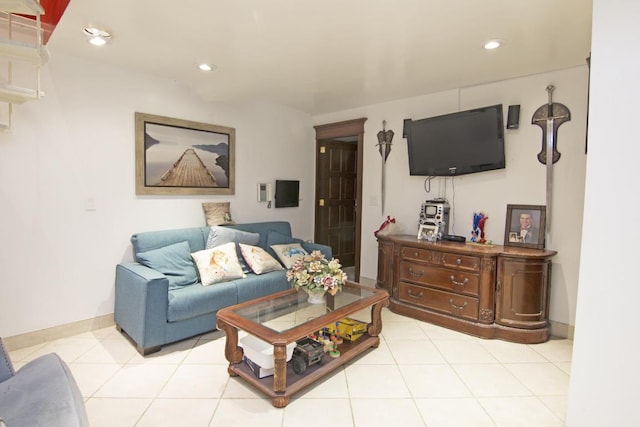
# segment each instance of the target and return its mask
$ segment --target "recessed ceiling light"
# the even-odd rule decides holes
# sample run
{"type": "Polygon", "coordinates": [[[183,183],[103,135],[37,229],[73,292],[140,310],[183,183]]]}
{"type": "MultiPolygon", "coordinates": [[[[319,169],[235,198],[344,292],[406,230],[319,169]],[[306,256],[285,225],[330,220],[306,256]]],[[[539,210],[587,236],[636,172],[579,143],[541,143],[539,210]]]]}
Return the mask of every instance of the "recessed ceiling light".
{"type": "Polygon", "coordinates": [[[216,66],[211,64],[206,63],[202,63],[198,65],[198,68],[202,71],[212,71],[216,69],[216,66]]]}
{"type": "Polygon", "coordinates": [[[483,45],[483,48],[487,50],[492,50],[496,49],[502,45],[504,41],[496,39],[486,41],[483,45]]]}
{"type": "Polygon", "coordinates": [[[93,27],[86,27],[83,31],[84,35],[87,37],[87,41],[91,44],[95,46],[102,46],[109,42],[112,37],[110,33],[105,30],[93,27]]]}

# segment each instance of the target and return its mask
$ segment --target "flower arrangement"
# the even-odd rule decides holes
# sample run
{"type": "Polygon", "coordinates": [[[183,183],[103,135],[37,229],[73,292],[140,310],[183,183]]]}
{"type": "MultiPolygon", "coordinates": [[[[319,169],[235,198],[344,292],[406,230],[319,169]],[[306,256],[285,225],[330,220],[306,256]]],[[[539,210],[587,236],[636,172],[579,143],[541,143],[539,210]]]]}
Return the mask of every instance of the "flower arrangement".
{"type": "Polygon", "coordinates": [[[340,290],[347,279],[347,275],[341,269],[341,265],[338,259],[327,260],[321,252],[317,250],[309,254],[304,255],[298,258],[286,274],[287,279],[295,289],[302,289],[306,291],[323,290],[334,296],[340,290]]]}

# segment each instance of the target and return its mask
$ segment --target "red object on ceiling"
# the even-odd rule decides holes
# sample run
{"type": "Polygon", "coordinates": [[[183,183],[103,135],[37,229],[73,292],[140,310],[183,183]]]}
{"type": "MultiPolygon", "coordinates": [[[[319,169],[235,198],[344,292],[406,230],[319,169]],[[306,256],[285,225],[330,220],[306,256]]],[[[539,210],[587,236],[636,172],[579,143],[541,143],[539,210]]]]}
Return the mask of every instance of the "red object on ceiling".
{"type": "Polygon", "coordinates": [[[42,26],[44,30],[43,38],[43,42],[45,45],[60,20],[68,5],[70,0],[40,0],[41,5],[45,11],[45,13],[41,18],[42,26]]]}
{"type": "MultiPolygon", "coordinates": [[[[40,4],[46,13],[41,16],[41,23],[43,31],[43,44],[46,44],[58,23],[70,1],[71,0],[40,0],[40,4]]],[[[31,16],[25,16],[28,18],[34,18],[31,16]]]]}

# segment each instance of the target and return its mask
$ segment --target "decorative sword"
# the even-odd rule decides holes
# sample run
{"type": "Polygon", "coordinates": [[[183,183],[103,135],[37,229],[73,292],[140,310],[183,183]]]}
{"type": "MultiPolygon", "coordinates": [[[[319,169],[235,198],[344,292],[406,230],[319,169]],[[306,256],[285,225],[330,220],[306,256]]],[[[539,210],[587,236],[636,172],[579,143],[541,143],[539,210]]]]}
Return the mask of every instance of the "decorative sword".
{"type": "Polygon", "coordinates": [[[386,123],[387,121],[383,120],[383,130],[377,133],[378,142],[377,146],[381,156],[381,212],[384,216],[385,200],[385,167],[386,161],[390,153],[394,132],[391,130],[385,131],[386,123]]]}
{"type": "Polygon", "coordinates": [[[548,103],[543,105],[537,109],[532,118],[532,123],[541,127],[543,131],[542,149],[537,156],[539,162],[546,165],[546,208],[547,212],[546,219],[546,228],[545,233],[548,237],[551,228],[552,206],[553,174],[553,164],[557,162],[562,154],[557,151],[557,130],[560,125],[565,122],[571,120],[570,110],[564,105],[559,103],[552,102],[552,94],[555,87],[549,84],[546,89],[548,93],[548,103]]]}

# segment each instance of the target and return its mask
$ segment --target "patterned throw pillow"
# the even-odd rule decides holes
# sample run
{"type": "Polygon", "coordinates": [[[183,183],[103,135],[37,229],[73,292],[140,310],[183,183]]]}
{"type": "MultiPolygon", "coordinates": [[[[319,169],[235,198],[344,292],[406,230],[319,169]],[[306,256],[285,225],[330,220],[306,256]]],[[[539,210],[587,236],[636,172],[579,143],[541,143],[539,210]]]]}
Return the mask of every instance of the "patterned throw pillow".
{"type": "Polygon", "coordinates": [[[234,242],[230,242],[210,249],[205,249],[191,254],[191,255],[197,266],[201,281],[203,286],[207,286],[216,283],[246,277],[242,270],[238,261],[234,242]]]}
{"type": "MultiPolygon", "coordinates": [[[[252,233],[234,229],[232,228],[221,226],[212,226],[209,233],[206,248],[209,249],[230,242],[241,243],[251,245],[256,245],[259,241],[260,235],[257,233],[252,233]]],[[[244,273],[250,273],[251,270],[246,263],[240,251],[239,247],[236,247],[237,251],[238,259],[244,273]]]]}
{"type": "Polygon", "coordinates": [[[283,269],[282,265],[262,248],[255,246],[247,245],[240,243],[240,249],[245,260],[255,274],[259,275],[260,274],[283,269]]]}
{"type": "Polygon", "coordinates": [[[301,257],[309,253],[298,243],[289,243],[291,244],[272,245],[271,247],[281,261],[287,269],[291,269],[291,268],[296,260],[301,257]]]}

